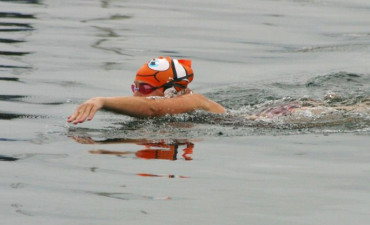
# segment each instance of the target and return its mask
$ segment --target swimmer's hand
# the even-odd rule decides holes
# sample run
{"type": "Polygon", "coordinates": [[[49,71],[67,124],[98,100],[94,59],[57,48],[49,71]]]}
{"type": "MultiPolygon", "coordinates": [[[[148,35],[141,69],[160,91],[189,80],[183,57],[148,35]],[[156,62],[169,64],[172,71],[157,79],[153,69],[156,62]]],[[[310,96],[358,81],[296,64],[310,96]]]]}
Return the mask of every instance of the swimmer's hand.
{"type": "Polygon", "coordinates": [[[103,98],[102,98],[96,97],[98,98],[94,98],[90,99],[79,106],[78,106],[73,115],[69,116],[67,121],[70,123],[72,123],[76,124],[85,122],[87,120],[92,120],[97,111],[103,107],[104,103],[104,102],[103,98]]]}

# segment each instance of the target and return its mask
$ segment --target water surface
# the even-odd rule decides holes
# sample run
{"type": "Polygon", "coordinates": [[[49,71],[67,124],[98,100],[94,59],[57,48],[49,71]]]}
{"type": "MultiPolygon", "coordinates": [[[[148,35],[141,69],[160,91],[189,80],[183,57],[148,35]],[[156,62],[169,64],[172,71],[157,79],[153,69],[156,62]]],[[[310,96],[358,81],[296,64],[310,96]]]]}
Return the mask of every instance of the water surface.
{"type": "Polygon", "coordinates": [[[193,1],[84,1],[27,0],[11,1],[0,0],[0,125],[1,204],[0,209],[2,224],[190,224],[367,224],[369,220],[369,147],[370,118],[367,112],[330,111],[334,107],[354,106],[368,103],[370,94],[370,15],[370,4],[365,0],[348,1],[336,0],[193,1]],[[131,95],[130,86],[137,69],[146,61],[160,55],[192,59],[195,75],[191,88],[224,105],[229,114],[220,116],[199,112],[148,120],[140,120],[104,111],[99,112],[94,120],[77,126],[66,124],[66,119],[78,104],[91,97],[131,95]],[[314,100],[327,110],[317,116],[306,115],[302,117],[282,116],[257,120],[248,119],[246,115],[258,113],[268,108],[295,103],[308,106],[314,100]]]}

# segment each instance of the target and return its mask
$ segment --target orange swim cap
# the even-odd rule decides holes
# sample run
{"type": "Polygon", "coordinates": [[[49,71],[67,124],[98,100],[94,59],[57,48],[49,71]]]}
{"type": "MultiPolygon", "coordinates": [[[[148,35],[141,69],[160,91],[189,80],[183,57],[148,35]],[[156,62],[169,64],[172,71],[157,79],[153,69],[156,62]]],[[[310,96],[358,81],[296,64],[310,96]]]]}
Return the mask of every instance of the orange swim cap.
{"type": "Polygon", "coordinates": [[[138,71],[136,75],[135,81],[142,81],[156,87],[160,88],[164,88],[163,91],[168,88],[173,87],[178,91],[186,88],[189,83],[193,80],[193,71],[191,67],[191,60],[179,59],[173,59],[170,57],[159,57],[153,59],[142,66],[138,71]]]}

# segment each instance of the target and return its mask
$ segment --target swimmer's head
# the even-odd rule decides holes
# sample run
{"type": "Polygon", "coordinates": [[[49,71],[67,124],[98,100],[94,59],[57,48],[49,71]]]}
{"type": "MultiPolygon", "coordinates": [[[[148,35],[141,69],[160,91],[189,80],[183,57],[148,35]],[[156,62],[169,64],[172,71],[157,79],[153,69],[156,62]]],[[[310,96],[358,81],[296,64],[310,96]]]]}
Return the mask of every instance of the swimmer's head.
{"type": "Polygon", "coordinates": [[[168,88],[174,87],[178,91],[186,89],[188,84],[193,80],[193,71],[191,67],[191,60],[179,59],[173,59],[170,57],[159,57],[151,60],[143,65],[138,71],[136,75],[135,81],[139,81],[147,83],[159,89],[163,92],[168,88]]]}

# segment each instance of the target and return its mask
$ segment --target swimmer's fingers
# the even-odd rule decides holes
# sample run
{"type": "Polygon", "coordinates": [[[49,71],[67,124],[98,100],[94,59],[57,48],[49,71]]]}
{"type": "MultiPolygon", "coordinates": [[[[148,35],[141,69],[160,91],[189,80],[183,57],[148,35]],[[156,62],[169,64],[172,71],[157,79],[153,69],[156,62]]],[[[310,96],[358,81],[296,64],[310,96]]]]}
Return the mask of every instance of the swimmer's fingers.
{"type": "Polygon", "coordinates": [[[96,143],[92,138],[88,137],[84,137],[72,136],[71,138],[75,140],[77,142],[81,144],[96,144],[96,143]]]}
{"type": "Polygon", "coordinates": [[[84,115],[86,114],[86,110],[88,110],[88,104],[84,103],[85,104],[80,105],[75,111],[73,115],[72,115],[68,118],[68,122],[71,123],[71,122],[75,124],[81,123],[85,121],[85,119],[83,119],[84,115]]]}
{"type": "Polygon", "coordinates": [[[75,111],[73,115],[69,116],[67,122],[71,123],[72,122],[77,118],[80,112],[80,107],[78,107],[75,111]]]}
{"type": "Polygon", "coordinates": [[[103,98],[94,98],[87,101],[78,107],[77,108],[74,113],[74,114],[69,117],[67,121],[70,123],[72,123],[71,122],[75,124],[82,123],[86,121],[86,119],[89,120],[93,119],[94,116],[99,109],[103,107],[103,98]]]}
{"type": "Polygon", "coordinates": [[[74,122],[75,124],[80,123],[81,123],[85,122],[91,111],[93,107],[93,105],[88,103],[84,103],[82,107],[80,111],[79,110],[79,115],[77,117],[74,122]]]}
{"type": "Polygon", "coordinates": [[[96,113],[99,109],[97,106],[93,106],[90,111],[87,117],[87,118],[89,121],[92,120],[96,113]]]}
{"type": "Polygon", "coordinates": [[[94,98],[89,101],[90,106],[91,106],[88,111],[86,118],[86,119],[90,121],[91,120],[92,120],[96,113],[96,112],[102,108],[104,103],[102,102],[104,102],[103,98],[94,98]]]}

